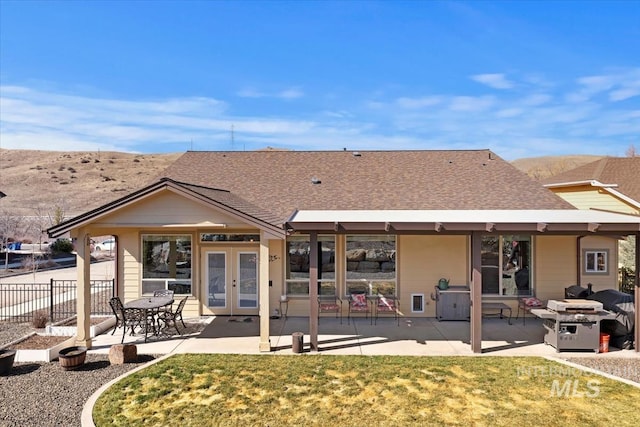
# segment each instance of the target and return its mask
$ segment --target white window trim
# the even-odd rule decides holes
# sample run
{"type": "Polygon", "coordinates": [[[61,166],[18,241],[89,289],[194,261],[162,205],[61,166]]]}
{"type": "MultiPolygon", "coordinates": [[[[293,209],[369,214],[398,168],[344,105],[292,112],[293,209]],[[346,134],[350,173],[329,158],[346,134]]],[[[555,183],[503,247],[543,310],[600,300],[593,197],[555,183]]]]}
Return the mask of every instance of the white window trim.
{"type": "Polygon", "coordinates": [[[583,249],[583,273],[591,275],[609,275],[609,262],[610,264],[609,255],[609,249],[583,249]],[[604,270],[598,270],[597,261],[595,266],[595,269],[590,269],[588,266],[588,256],[592,254],[595,258],[597,260],[599,254],[604,254],[604,270]]]}

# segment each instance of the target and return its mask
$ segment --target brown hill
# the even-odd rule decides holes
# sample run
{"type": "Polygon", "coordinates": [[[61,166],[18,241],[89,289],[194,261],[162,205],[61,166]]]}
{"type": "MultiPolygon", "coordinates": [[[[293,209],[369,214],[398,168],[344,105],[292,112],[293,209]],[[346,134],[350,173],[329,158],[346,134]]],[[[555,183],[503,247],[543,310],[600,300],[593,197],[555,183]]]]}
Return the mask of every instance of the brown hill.
{"type": "Polygon", "coordinates": [[[565,156],[548,156],[528,158],[517,159],[511,162],[514,166],[537,180],[541,180],[558,174],[565,171],[569,170],[600,159],[604,156],[588,155],[567,155],[565,156]]]}
{"type": "Polygon", "coordinates": [[[159,154],[135,154],[115,152],[68,152],[0,149],[0,191],[7,195],[0,200],[0,210],[19,216],[52,215],[55,210],[63,211],[65,217],[70,217],[107,203],[147,184],[183,153],[159,154]]]}

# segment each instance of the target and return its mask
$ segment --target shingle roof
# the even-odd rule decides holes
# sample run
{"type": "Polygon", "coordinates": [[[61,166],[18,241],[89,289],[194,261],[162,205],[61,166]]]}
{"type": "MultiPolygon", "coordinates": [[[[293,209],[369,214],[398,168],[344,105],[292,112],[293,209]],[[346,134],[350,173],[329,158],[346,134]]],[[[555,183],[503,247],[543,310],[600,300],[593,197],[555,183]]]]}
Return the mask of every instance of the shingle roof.
{"type": "Polygon", "coordinates": [[[415,209],[574,209],[572,206],[511,165],[488,150],[442,150],[438,151],[361,151],[357,154],[350,151],[262,151],[240,152],[186,152],[161,175],[180,182],[227,190],[250,203],[272,213],[283,222],[297,209],[353,210],[358,209],[378,210],[415,209]],[[314,185],[312,178],[321,182],[314,185]]]}
{"type": "Polygon", "coordinates": [[[278,225],[280,220],[281,219],[275,216],[270,212],[257,206],[230,192],[225,190],[221,190],[187,183],[176,182],[177,185],[187,188],[196,193],[210,200],[226,205],[236,211],[243,213],[270,224],[278,225]]]}
{"type": "Polygon", "coordinates": [[[246,219],[260,227],[269,230],[277,235],[283,231],[278,228],[283,224],[281,220],[270,212],[261,208],[226,190],[180,182],[167,178],[163,178],[151,184],[121,198],[75,217],[49,228],[47,231],[51,237],[56,237],[68,231],[72,228],[91,221],[113,210],[160,190],[170,189],[181,192],[188,193],[208,203],[215,205],[231,214],[246,219]]]}
{"type": "Polygon", "coordinates": [[[595,180],[603,184],[617,184],[616,190],[628,197],[640,203],[640,156],[623,158],[609,157],[604,158],[548,178],[543,181],[544,184],[555,184],[595,180]]]}

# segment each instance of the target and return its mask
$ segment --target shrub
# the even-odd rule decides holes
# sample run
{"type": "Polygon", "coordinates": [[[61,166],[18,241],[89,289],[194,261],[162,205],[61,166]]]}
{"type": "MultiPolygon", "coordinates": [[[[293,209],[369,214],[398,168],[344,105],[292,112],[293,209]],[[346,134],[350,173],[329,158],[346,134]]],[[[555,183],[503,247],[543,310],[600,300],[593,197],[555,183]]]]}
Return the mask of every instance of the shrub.
{"type": "Polygon", "coordinates": [[[45,311],[40,310],[34,313],[32,321],[32,326],[35,328],[40,329],[45,328],[46,325],[48,321],[48,313],[45,311]]]}
{"type": "Polygon", "coordinates": [[[73,246],[72,242],[68,239],[59,239],[50,245],[50,249],[52,253],[71,253],[73,250],[73,246]]]}

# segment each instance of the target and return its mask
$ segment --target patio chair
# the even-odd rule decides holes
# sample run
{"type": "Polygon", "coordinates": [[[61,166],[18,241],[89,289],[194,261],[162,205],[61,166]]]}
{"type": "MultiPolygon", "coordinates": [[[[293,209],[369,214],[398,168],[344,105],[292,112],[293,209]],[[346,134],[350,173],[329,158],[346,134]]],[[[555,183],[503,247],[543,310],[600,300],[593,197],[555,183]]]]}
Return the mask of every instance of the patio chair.
{"type": "Polygon", "coordinates": [[[342,325],[342,300],[338,297],[334,295],[322,295],[318,297],[318,318],[319,320],[322,313],[335,313],[335,317],[340,318],[340,322],[342,325]]]}
{"type": "Polygon", "coordinates": [[[360,314],[364,313],[366,319],[368,318],[371,312],[369,301],[367,299],[367,295],[364,293],[353,293],[349,296],[348,313],[348,324],[350,324],[350,320],[353,314],[360,313],[360,314]]]}
{"type": "Polygon", "coordinates": [[[174,295],[174,291],[172,290],[163,289],[161,290],[155,290],[153,294],[154,297],[173,297],[174,295]]]}
{"type": "MultiPolygon", "coordinates": [[[[174,290],[163,289],[161,290],[156,290],[153,292],[153,296],[156,297],[169,297],[173,298],[174,296],[174,290]]],[[[173,304],[166,306],[158,309],[156,314],[161,313],[159,312],[171,311],[172,305],[173,304]]]]}
{"type": "Polygon", "coordinates": [[[109,303],[116,317],[116,324],[112,332],[112,336],[118,328],[123,327],[123,334],[121,342],[122,344],[128,328],[132,329],[129,335],[133,335],[136,327],[147,328],[151,325],[155,333],[155,322],[153,317],[148,314],[143,310],[135,308],[125,308],[120,298],[116,296],[110,299],[109,303]]]}
{"type": "Polygon", "coordinates": [[[393,315],[399,327],[399,312],[398,308],[399,300],[394,296],[384,296],[380,295],[377,299],[376,303],[375,312],[375,324],[377,324],[377,320],[380,315],[388,314],[393,315]]]}
{"type": "Polygon", "coordinates": [[[538,299],[534,297],[523,297],[518,300],[518,304],[517,311],[516,320],[518,320],[520,315],[521,310],[523,313],[523,327],[526,323],[526,317],[527,313],[531,313],[531,309],[538,309],[545,308],[546,304],[538,299]]]}
{"type": "Polygon", "coordinates": [[[175,311],[163,311],[158,314],[158,320],[163,322],[165,324],[164,328],[173,327],[177,331],[179,335],[182,335],[177,325],[178,321],[180,322],[186,330],[186,326],[183,320],[182,313],[184,307],[189,297],[184,297],[179,303],[175,311]]]}
{"type": "Polygon", "coordinates": [[[125,323],[124,314],[124,307],[119,297],[115,296],[110,299],[109,303],[116,318],[116,323],[112,332],[113,336],[115,332],[119,327],[124,327],[125,323]]]}

